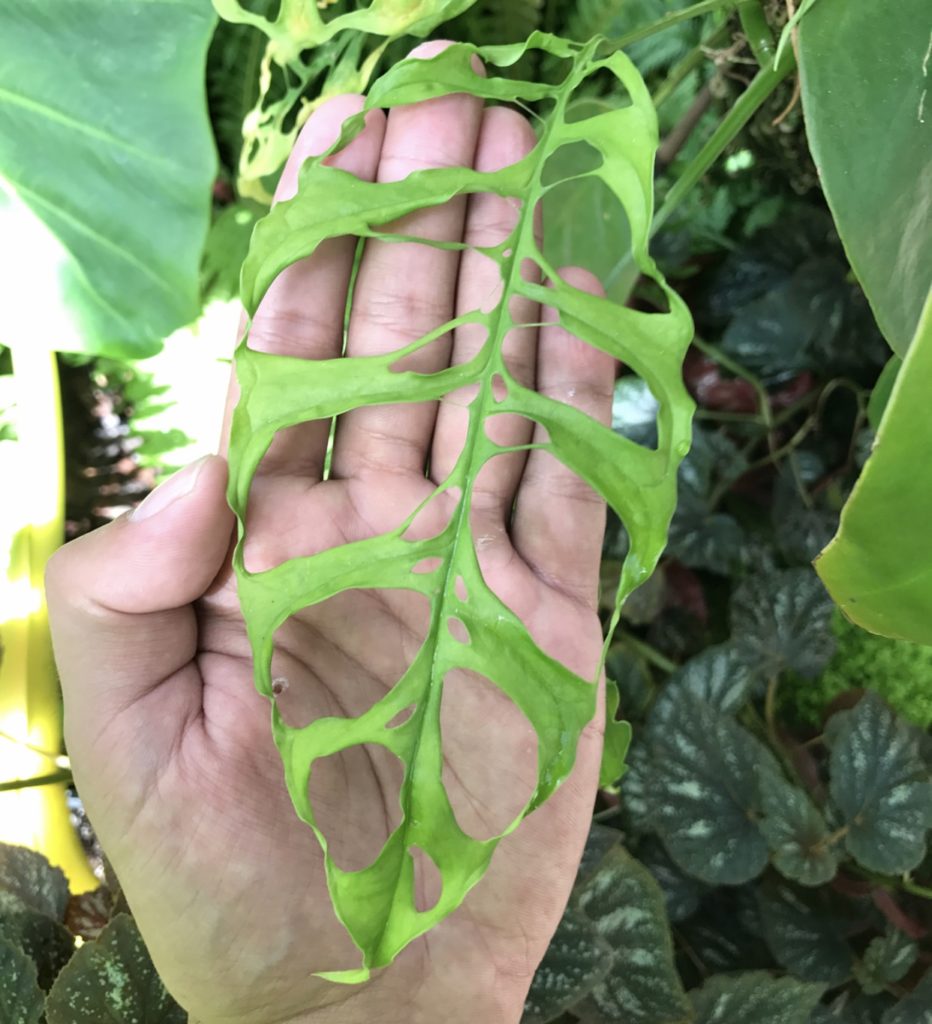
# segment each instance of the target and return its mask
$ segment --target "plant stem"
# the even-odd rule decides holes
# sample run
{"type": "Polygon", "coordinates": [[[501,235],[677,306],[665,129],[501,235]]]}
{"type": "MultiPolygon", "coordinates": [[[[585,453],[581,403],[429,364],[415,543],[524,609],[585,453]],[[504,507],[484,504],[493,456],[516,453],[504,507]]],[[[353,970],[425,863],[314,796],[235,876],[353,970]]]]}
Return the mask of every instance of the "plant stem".
{"type": "Polygon", "coordinates": [[[703,147],[687,166],[672,187],[653,221],[652,235],[658,232],[691,189],[706,173],[795,66],[795,56],[787,47],[777,68],[769,66],[760,70],[744,93],[740,96],[703,147]]]}
{"type": "Polygon", "coordinates": [[[61,771],[31,778],[0,782],[0,792],[7,792],[62,783],[69,784],[74,780],[70,771],[61,771]]]}
{"type": "Polygon", "coordinates": [[[621,645],[628,648],[634,653],[639,655],[649,662],[668,674],[677,670],[679,666],[651,645],[629,633],[623,633],[620,638],[621,645]]]}
{"type": "Polygon", "coordinates": [[[699,67],[707,57],[707,50],[717,45],[728,36],[728,27],[724,25],[719,27],[672,68],[664,82],[659,87],[653,98],[655,108],[659,109],[670,97],[691,72],[699,67]]]}
{"type": "Polygon", "coordinates": [[[905,877],[901,883],[903,891],[922,898],[932,900],[932,888],[920,885],[905,877]]]}
{"type": "Polygon", "coordinates": [[[618,37],[608,40],[617,48],[622,48],[649,37],[670,27],[681,22],[727,7],[734,7],[736,0],[701,0],[682,10],[672,12],[649,24],[618,37]]]}
{"type": "Polygon", "coordinates": [[[774,37],[758,0],[741,0],[738,5],[738,13],[742,28],[754,56],[761,68],[769,67],[773,65],[776,49],[774,37]]]}

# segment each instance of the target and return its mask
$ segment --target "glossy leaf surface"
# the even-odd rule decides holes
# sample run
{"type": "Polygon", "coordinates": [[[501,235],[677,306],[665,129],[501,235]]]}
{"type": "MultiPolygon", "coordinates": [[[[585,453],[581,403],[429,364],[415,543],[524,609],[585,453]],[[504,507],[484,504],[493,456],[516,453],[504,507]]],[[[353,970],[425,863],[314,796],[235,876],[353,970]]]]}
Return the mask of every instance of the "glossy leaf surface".
{"type": "Polygon", "coordinates": [[[809,141],[827,199],[852,265],[865,290],[880,327],[895,352],[903,357],[915,332],[932,279],[932,65],[930,61],[931,29],[927,0],[903,0],[893,5],[845,0],[821,0],[804,16],[799,27],[799,54],[803,104],[809,141]]]}
{"type": "Polygon", "coordinates": [[[928,541],[929,512],[932,507],[932,475],[925,467],[932,435],[932,404],[929,400],[929,383],[932,379],[932,295],[931,291],[918,331],[898,373],[888,401],[872,453],[842,513],[840,530],[818,559],[815,567],[832,595],[851,620],[871,632],[932,645],[932,548],[928,541]]]}
{"type": "Polygon", "coordinates": [[[0,332],[6,340],[120,356],[152,354],[171,331],[195,318],[198,308],[198,265],[208,222],[216,160],[204,93],[204,59],[215,19],[208,0],[124,0],[120,5],[96,0],[8,0],[0,17],[0,230],[9,253],[0,276],[0,332]],[[36,294],[43,288],[43,306],[37,309],[36,294]]]}
{"type": "MultiPolygon", "coordinates": [[[[398,183],[364,183],[315,159],[303,165],[297,197],[279,204],[257,228],[243,274],[243,299],[251,316],[277,274],[326,240],[344,234],[393,240],[382,226],[414,211],[440,205],[456,195],[488,192],[523,200],[521,217],[510,239],[482,253],[499,263],[504,292],[493,310],[466,313],[454,321],[487,327],[487,341],[473,360],[429,375],[392,371],[392,365],[455,325],[451,322],[401,350],[378,356],[309,362],[240,348],[236,357],[241,396],[232,428],[230,501],[240,520],[240,537],[234,561],[260,692],[272,698],[271,662],[274,632],[289,615],[351,588],[417,589],[430,600],[431,623],[426,640],[406,673],[385,698],[358,719],[322,718],[300,729],[289,728],[273,706],[273,727],[294,805],[327,850],[307,793],[314,760],[367,742],[384,746],[402,761],[406,770],[400,793],[404,818],[370,868],[343,872],[327,855],[327,874],[336,911],[363,955],[363,969],[325,975],[339,981],[360,981],[456,908],[487,867],[497,842],[553,793],[572,768],[579,733],[594,713],[595,688],[550,658],[533,643],[525,625],[489,588],[481,573],[468,517],[473,485],[482,466],[500,451],[483,428],[487,417],[509,411],[534,420],[549,432],[541,446],[572,469],[608,501],[626,525],[631,541],[619,584],[614,626],[621,601],[651,573],[660,555],[675,502],[677,465],[689,446],[691,404],[679,372],[692,327],[684,305],[662,280],[647,251],[652,205],[652,165],[658,137],[655,116],[644,84],[624,54],[597,59],[594,44],[583,47],[537,33],[524,45],[482,48],[459,44],[430,60],[404,61],[375,84],[366,105],[387,108],[460,91],[499,101],[552,99],[536,148],[520,162],[490,174],[456,167],[416,172],[398,183]],[[247,571],[244,559],[245,519],[251,481],[276,432],[303,421],[327,418],[364,405],[434,400],[467,384],[478,385],[462,454],[450,475],[428,500],[460,487],[457,509],[441,534],[415,542],[403,536],[414,516],[390,533],[295,560],[258,574],[247,571]],[[441,780],[443,753],[438,719],[443,677],[454,669],[473,669],[496,684],[524,713],[538,734],[538,785],[523,811],[498,835],[480,842],[460,830],[441,780]],[[542,171],[553,152],[584,139],[603,157],[596,173],[627,209],[636,264],[663,289],[670,307],[666,313],[641,313],[577,290],[561,280],[534,241],[533,210],[546,192],[542,171]],[[513,324],[508,304],[516,294],[553,306],[569,332],[624,362],[645,378],[659,401],[656,448],[640,447],[573,408],[521,386],[507,370],[501,344],[513,324]],[[566,106],[585,79],[595,72],[614,77],[631,98],[631,105],[581,121],[567,121],[566,106]],[[558,86],[515,81],[495,75],[495,67],[509,67],[535,47],[572,62],[567,78],[558,86]],[[413,904],[412,845],[426,852],[439,869],[444,887],[436,906],[421,913],[413,904]],[[553,288],[527,281],[519,269],[527,258],[537,263],[553,288]],[[459,643],[443,625],[452,614],[467,627],[470,643],[459,643]],[[388,728],[393,716],[413,705],[416,710],[402,726],[388,728]],[[489,67],[488,77],[477,76],[471,61],[477,52],[489,67]],[[436,558],[436,570],[414,574],[413,566],[436,558]],[[506,386],[503,398],[491,395],[496,374],[506,386]],[[457,596],[457,577],[464,581],[468,599],[457,596]]],[[[362,114],[344,127],[343,143],[363,126],[362,114]]]]}

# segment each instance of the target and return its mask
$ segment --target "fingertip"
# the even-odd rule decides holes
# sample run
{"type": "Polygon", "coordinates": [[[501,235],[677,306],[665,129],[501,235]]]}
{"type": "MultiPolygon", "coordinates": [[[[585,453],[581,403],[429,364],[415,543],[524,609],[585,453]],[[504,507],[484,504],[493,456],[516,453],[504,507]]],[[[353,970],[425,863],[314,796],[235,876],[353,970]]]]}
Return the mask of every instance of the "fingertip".
{"type": "MultiPolygon", "coordinates": [[[[561,281],[577,289],[599,297],[604,297],[606,293],[604,286],[598,276],[585,268],[577,266],[567,266],[559,268],[557,275],[561,281]]],[[[549,286],[555,287],[552,281],[549,286]]]]}

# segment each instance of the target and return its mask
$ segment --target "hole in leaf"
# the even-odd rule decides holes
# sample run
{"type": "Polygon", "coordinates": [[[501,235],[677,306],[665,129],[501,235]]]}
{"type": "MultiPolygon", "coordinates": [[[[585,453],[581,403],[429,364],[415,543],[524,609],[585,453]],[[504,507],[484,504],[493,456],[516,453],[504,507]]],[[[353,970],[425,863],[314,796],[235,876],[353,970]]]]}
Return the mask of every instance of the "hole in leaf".
{"type": "Polygon", "coordinates": [[[507,394],[508,389],[504,377],[498,373],[494,373],[492,380],[492,395],[493,399],[496,403],[503,401],[507,394]]]}
{"type": "Polygon", "coordinates": [[[279,680],[276,702],[286,724],[299,729],[323,716],[358,717],[374,707],[405,674],[425,640],[430,619],[430,602],[427,596],[412,590],[354,590],[343,592],[289,617],[276,632],[272,666],[272,680],[279,680]]]}
{"type": "Polygon", "coordinates": [[[443,883],[441,872],[433,860],[425,851],[413,845],[408,851],[413,860],[414,868],[414,878],[415,908],[422,913],[432,910],[438,903],[442,894],[443,883]]]}
{"type": "Polygon", "coordinates": [[[429,574],[435,572],[444,563],[440,557],[424,558],[416,564],[412,570],[415,574],[429,574]]]}
{"type": "MultiPolygon", "coordinates": [[[[604,162],[603,154],[588,142],[572,142],[558,148],[547,160],[543,168],[541,180],[543,185],[547,187],[582,174],[589,174],[601,168],[604,162]]],[[[547,231],[551,226],[547,224],[547,231]]]]}
{"type": "Polygon", "coordinates": [[[452,616],[447,619],[448,630],[451,636],[458,642],[462,644],[470,644],[470,635],[466,626],[461,619],[452,616]]]}
{"type": "Polygon", "coordinates": [[[402,536],[407,540],[416,541],[438,536],[447,527],[456,509],[462,493],[460,487],[451,487],[442,493],[437,493],[417,514],[402,536]]]}
{"type": "Polygon", "coordinates": [[[385,726],[390,729],[398,728],[406,723],[414,713],[416,709],[416,705],[412,704],[397,713],[385,726]]]}
{"type": "Polygon", "coordinates": [[[541,279],[541,269],[537,261],[529,257],[527,257],[521,260],[520,275],[523,281],[535,283],[541,279]]]}
{"type": "Polygon", "coordinates": [[[468,600],[468,590],[465,581],[462,576],[457,576],[455,583],[455,594],[460,601],[465,602],[468,600]]]}
{"type": "Polygon", "coordinates": [[[536,425],[535,421],[521,415],[512,413],[502,413],[492,415],[486,418],[483,425],[487,437],[495,444],[502,447],[528,444],[534,436],[536,425]]]}
{"type": "Polygon", "coordinates": [[[358,871],[370,866],[377,858],[389,836],[398,828],[402,819],[400,792],[404,777],[404,764],[396,755],[380,744],[361,744],[317,760],[313,763],[309,787],[309,794],[316,822],[326,838],[330,854],[337,866],[346,871],[358,871]]]}
{"type": "MultiPolygon", "coordinates": [[[[389,366],[390,370],[395,373],[410,372],[425,375],[434,373],[446,368],[449,362],[451,335],[447,332],[425,344],[415,351],[403,356],[389,366]]],[[[475,325],[476,331],[488,331],[483,325],[475,325]]]]}
{"type": "Polygon", "coordinates": [[[502,833],[520,813],[537,787],[537,737],[532,725],[513,701],[487,678],[471,671],[455,670],[445,676],[441,707],[441,732],[444,761],[442,780],[458,823],[465,833],[479,841],[502,833]]]}

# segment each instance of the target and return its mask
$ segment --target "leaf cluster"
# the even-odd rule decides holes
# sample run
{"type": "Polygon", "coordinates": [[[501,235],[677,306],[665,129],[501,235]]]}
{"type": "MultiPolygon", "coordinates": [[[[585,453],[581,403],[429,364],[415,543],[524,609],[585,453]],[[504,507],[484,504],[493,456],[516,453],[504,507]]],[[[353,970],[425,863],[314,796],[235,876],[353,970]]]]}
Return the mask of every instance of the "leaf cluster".
{"type": "Polygon", "coordinates": [[[128,1024],[185,1024],[187,1016],[166,991],[156,973],[142,938],[117,889],[103,885],[93,892],[71,895],[65,876],[39,854],[23,847],[0,844],[0,1019],[11,1024],[97,1024],[105,1020],[128,1024]]]}

